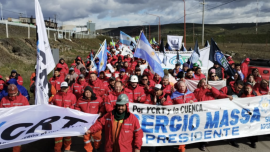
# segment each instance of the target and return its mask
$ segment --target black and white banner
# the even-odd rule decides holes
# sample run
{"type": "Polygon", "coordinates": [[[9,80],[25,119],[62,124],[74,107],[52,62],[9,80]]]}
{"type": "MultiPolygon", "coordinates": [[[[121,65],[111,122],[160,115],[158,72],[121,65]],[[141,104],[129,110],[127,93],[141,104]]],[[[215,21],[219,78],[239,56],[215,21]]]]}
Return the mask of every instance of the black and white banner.
{"type": "Polygon", "coordinates": [[[76,136],[83,135],[94,123],[99,116],[98,114],[89,114],[81,112],[76,110],[54,106],[52,105],[43,104],[41,105],[37,105],[17,107],[7,108],[0,108],[0,149],[2,149],[25,144],[38,140],[46,138],[52,138],[70,136],[76,136]]]}
{"type": "Polygon", "coordinates": [[[167,42],[172,49],[175,50],[180,50],[181,46],[182,46],[182,42],[183,36],[177,36],[167,35],[167,42]]]}

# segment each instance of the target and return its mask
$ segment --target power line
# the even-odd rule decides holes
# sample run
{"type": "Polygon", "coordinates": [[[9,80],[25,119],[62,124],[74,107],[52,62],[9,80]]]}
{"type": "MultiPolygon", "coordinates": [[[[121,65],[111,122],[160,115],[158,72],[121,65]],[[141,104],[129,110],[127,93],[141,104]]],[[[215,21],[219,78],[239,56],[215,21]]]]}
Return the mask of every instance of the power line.
{"type": "MultiPolygon", "coordinates": [[[[232,0],[221,4],[207,9],[208,10],[214,9],[222,6],[233,2],[238,0],[232,0]]],[[[176,23],[175,22],[177,21],[185,17],[183,16],[178,19],[172,22],[166,24],[176,23]]],[[[186,14],[186,16],[189,15],[200,13],[202,13],[202,11],[198,11],[200,12],[189,13],[191,14],[186,14]]]]}

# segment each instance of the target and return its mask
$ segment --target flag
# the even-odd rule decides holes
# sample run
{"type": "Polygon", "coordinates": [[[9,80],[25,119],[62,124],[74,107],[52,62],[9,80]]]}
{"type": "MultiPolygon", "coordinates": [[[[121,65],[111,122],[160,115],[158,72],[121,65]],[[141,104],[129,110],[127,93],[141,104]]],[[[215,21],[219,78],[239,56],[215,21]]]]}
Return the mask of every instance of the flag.
{"type": "Polygon", "coordinates": [[[180,59],[179,56],[179,51],[177,49],[177,55],[176,58],[178,64],[180,59]]]}
{"type": "Polygon", "coordinates": [[[187,50],[189,51],[193,51],[191,47],[187,50]]]}
{"type": "Polygon", "coordinates": [[[172,49],[168,43],[167,42],[165,48],[170,51],[172,51],[172,49]]]}
{"type": "Polygon", "coordinates": [[[228,75],[233,76],[235,75],[235,72],[230,65],[227,60],[223,53],[221,52],[216,43],[212,38],[211,40],[210,51],[209,56],[209,60],[213,62],[213,63],[217,63],[224,68],[224,69],[227,73],[228,75]]]}
{"type": "Polygon", "coordinates": [[[52,71],[55,66],[54,58],[53,57],[49,43],[46,29],[42,12],[40,5],[38,0],[35,0],[35,6],[36,24],[37,28],[36,26],[37,34],[36,32],[37,49],[36,78],[35,99],[35,104],[48,104],[49,97],[48,95],[49,87],[48,89],[48,84],[47,75],[52,71]]]}
{"type": "Polygon", "coordinates": [[[100,72],[105,70],[106,69],[107,61],[107,49],[106,45],[107,46],[106,40],[105,38],[104,42],[103,46],[102,46],[98,55],[96,56],[99,58],[99,62],[97,67],[99,68],[97,70],[99,74],[100,72]]]}
{"type": "Polygon", "coordinates": [[[136,42],[135,39],[134,39],[125,33],[121,31],[120,32],[120,41],[121,43],[126,45],[128,46],[132,45],[131,44],[132,41],[136,46],[136,42]]]}
{"type": "Polygon", "coordinates": [[[210,47],[210,45],[208,41],[207,39],[204,47],[210,47]]]}
{"type": "Polygon", "coordinates": [[[138,42],[137,47],[135,52],[134,57],[137,57],[146,60],[151,68],[153,69],[153,71],[162,77],[164,77],[164,73],[162,68],[161,66],[161,62],[157,55],[156,55],[154,50],[152,48],[150,44],[146,38],[143,32],[141,32],[140,38],[138,42]]]}
{"type": "Polygon", "coordinates": [[[115,41],[114,43],[112,38],[112,47],[113,45],[115,49],[115,41]]]}
{"type": "Polygon", "coordinates": [[[163,41],[163,39],[162,38],[160,45],[159,49],[160,47],[160,52],[163,53],[163,59],[162,63],[166,66],[167,66],[167,58],[165,49],[163,41]]]}
{"type": "Polygon", "coordinates": [[[152,43],[153,41],[153,44],[157,45],[155,44],[159,44],[155,41],[155,39],[154,37],[152,43]]]}
{"type": "Polygon", "coordinates": [[[150,44],[153,44],[152,39],[150,40],[150,44]]]}
{"type": "Polygon", "coordinates": [[[200,57],[200,54],[198,44],[198,42],[197,39],[195,45],[194,50],[190,58],[191,65],[192,64],[197,63],[200,57]]]}
{"type": "Polygon", "coordinates": [[[182,42],[182,46],[180,50],[181,51],[182,51],[186,52],[187,50],[182,42]]]}

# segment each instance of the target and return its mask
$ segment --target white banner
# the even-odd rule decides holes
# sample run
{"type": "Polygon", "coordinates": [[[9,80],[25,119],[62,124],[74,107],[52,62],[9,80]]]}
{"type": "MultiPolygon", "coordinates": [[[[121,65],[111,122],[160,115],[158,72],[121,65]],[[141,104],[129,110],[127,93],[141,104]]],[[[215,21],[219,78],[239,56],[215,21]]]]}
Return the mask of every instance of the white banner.
{"type": "MultiPolygon", "coordinates": [[[[198,64],[202,69],[203,74],[207,75],[205,74],[208,72],[207,68],[208,66],[208,69],[213,66],[213,63],[210,61],[209,60],[210,47],[207,47],[205,48],[200,49],[200,57],[198,62],[197,62],[198,64]]],[[[175,67],[176,61],[177,63],[176,57],[177,59],[177,51],[166,51],[167,61],[167,65],[165,66],[162,62],[161,66],[162,64],[163,69],[174,69],[175,67]]],[[[179,58],[182,59],[184,63],[187,62],[190,57],[192,53],[193,52],[187,52],[179,51],[179,58]]],[[[156,53],[160,59],[162,61],[164,57],[163,53],[157,52],[156,53]]]]}
{"type": "Polygon", "coordinates": [[[122,49],[122,51],[123,52],[120,54],[124,56],[129,54],[131,59],[132,57],[133,59],[133,52],[126,46],[125,45],[122,49]]]}
{"type": "Polygon", "coordinates": [[[210,101],[193,103],[194,104],[184,104],[169,106],[161,106],[142,104],[138,104],[130,103],[129,106],[130,110],[138,119],[141,125],[141,129],[144,131],[143,146],[157,146],[180,145],[191,144],[191,143],[212,141],[261,135],[270,134],[270,95],[265,96],[262,96],[246,98],[238,98],[231,101],[228,99],[210,101]]]}
{"type": "Polygon", "coordinates": [[[48,98],[49,100],[48,93],[48,86],[47,75],[54,69],[55,65],[54,59],[52,55],[51,49],[49,43],[46,29],[42,12],[40,6],[39,1],[35,0],[35,11],[36,15],[37,35],[37,60],[36,77],[35,102],[37,104],[48,104],[48,98]]]}
{"type": "MultiPolygon", "coordinates": [[[[226,80],[222,80],[220,81],[208,81],[209,85],[213,87],[214,87],[219,90],[224,87],[226,86],[226,80]]],[[[186,80],[186,84],[188,89],[192,92],[194,92],[195,89],[197,89],[197,86],[199,82],[199,80],[186,80]]]]}
{"type": "Polygon", "coordinates": [[[183,36],[177,36],[167,35],[167,41],[170,47],[174,50],[180,50],[181,46],[182,46],[182,42],[183,36]]]}
{"type": "Polygon", "coordinates": [[[44,104],[42,105],[27,106],[8,108],[0,108],[0,117],[0,149],[2,149],[20,145],[32,142],[40,139],[70,136],[76,136],[83,135],[89,129],[99,116],[100,115],[94,114],[89,114],[81,112],[76,110],[49,105],[44,104]]]}

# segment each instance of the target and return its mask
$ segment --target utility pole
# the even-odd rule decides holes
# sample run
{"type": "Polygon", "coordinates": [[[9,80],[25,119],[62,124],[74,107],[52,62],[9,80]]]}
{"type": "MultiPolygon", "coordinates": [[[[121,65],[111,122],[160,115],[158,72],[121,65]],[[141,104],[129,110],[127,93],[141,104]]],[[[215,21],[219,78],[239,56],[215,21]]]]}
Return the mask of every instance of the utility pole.
{"type": "MultiPolygon", "coordinates": [[[[159,21],[158,32],[158,38],[159,40],[158,40],[160,44],[160,33],[161,33],[160,30],[160,16],[152,14],[148,14],[148,13],[146,14],[154,16],[159,17],[159,21]]],[[[150,25],[149,27],[149,32],[150,30],[150,25]]]]}
{"type": "Polygon", "coordinates": [[[194,22],[193,24],[193,44],[194,42],[194,22]]]}
{"type": "Polygon", "coordinates": [[[184,4],[184,45],[186,48],[186,15],[185,4],[185,0],[183,0],[184,4]]]}
{"type": "Polygon", "coordinates": [[[205,0],[203,0],[203,4],[202,2],[203,6],[202,17],[202,46],[204,46],[204,18],[205,4],[205,0]]]}
{"type": "Polygon", "coordinates": [[[158,42],[160,45],[161,41],[161,29],[160,20],[160,16],[159,18],[159,42],[158,42]]]}
{"type": "MultiPolygon", "coordinates": [[[[56,24],[56,16],[58,15],[54,14],[55,20],[55,26],[56,24]]],[[[57,25],[55,28],[57,29],[57,25]]]]}
{"type": "Polygon", "coordinates": [[[258,32],[257,33],[258,30],[258,14],[259,10],[258,5],[258,0],[257,1],[257,11],[256,24],[256,35],[258,32]]]}
{"type": "Polygon", "coordinates": [[[2,3],[0,3],[1,9],[1,20],[3,20],[3,16],[2,7],[2,3]]]}
{"type": "Polygon", "coordinates": [[[146,38],[147,36],[147,26],[145,27],[146,31],[146,38]]]}

